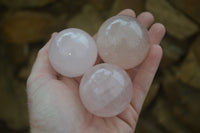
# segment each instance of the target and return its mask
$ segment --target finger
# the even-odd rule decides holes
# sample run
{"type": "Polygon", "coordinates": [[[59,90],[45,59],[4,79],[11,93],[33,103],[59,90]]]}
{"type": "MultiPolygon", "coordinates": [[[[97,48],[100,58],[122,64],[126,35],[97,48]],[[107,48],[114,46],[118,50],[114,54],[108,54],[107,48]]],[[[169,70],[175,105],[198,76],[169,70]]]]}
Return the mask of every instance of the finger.
{"type": "Polygon", "coordinates": [[[119,14],[118,12],[118,15],[125,15],[129,16],[136,17],[136,15],[134,11],[130,9],[124,9],[126,10],[122,10],[119,14]]]}
{"type": "MultiPolygon", "coordinates": [[[[155,45],[153,44],[157,45],[155,44],[160,44],[160,43],[164,36],[166,31],[164,26],[163,25],[159,23],[156,23],[152,25],[149,31],[150,45],[155,45]]],[[[136,67],[131,69],[127,70],[127,72],[132,80],[133,80],[140,67],[140,65],[136,67]]]]}
{"type": "Polygon", "coordinates": [[[156,23],[152,25],[149,31],[150,43],[153,44],[160,44],[160,43],[164,36],[166,31],[165,27],[161,24],[160,23],[156,23]]]}
{"type": "Polygon", "coordinates": [[[145,12],[141,13],[140,15],[138,15],[137,19],[148,29],[153,23],[154,22],[154,18],[152,14],[149,12],[145,12]]]}
{"type": "MultiPolygon", "coordinates": [[[[147,29],[153,24],[154,20],[154,19],[153,15],[149,12],[144,12],[140,14],[139,14],[137,18],[147,29]]],[[[131,79],[132,80],[133,80],[138,70],[139,66],[126,70],[129,75],[131,79]]]]}
{"type": "Polygon", "coordinates": [[[56,77],[56,73],[55,71],[50,64],[49,59],[49,46],[53,38],[57,33],[53,33],[50,39],[39,51],[35,62],[32,68],[31,75],[30,73],[29,79],[32,78],[30,79],[36,78],[42,76],[43,76],[56,77]]]}
{"type": "Polygon", "coordinates": [[[133,82],[133,97],[131,101],[131,104],[138,114],[139,114],[140,111],[142,107],[142,105],[149,89],[154,77],[160,62],[162,55],[162,48],[158,45],[152,45],[150,49],[149,53],[146,59],[141,65],[139,70],[133,82]]]}
{"type": "Polygon", "coordinates": [[[138,71],[139,71],[140,65],[137,66],[133,68],[129,69],[126,70],[126,71],[129,76],[131,79],[132,82],[135,77],[138,71]]]}
{"type": "Polygon", "coordinates": [[[134,131],[135,129],[139,115],[137,113],[130,104],[128,106],[123,112],[118,115],[118,117],[128,124],[134,131]]]}

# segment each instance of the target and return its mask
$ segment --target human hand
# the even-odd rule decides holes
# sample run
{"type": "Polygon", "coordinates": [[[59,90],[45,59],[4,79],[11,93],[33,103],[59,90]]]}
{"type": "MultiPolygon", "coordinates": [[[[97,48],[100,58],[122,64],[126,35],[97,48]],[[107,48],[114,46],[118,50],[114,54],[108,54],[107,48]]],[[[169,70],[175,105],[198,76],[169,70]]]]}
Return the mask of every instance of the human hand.
{"type": "MultiPolygon", "coordinates": [[[[143,103],[151,84],[160,62],[162,55],[162,49],[159,44],[163,37],[165,33],[165,29],[163,25],[158,23],[154,24],[153,23],[154,20],[153,15],[147,12],[143,12],[137,17],[140,22],[144,24],[149,31],[151,46],[148,55],[142,64],[136,68],[131,69],[127,71],[132,80],[133,84],[133,97],[130,104],[128,106],[122,113],[114,117],[106,118],[98,117],[92,114],[85,109],[80,100],[79,93],[79,88],[80,78],[70,78],[58,75],[55,70],[51,67],[48,54],[49,50],[49,45],[53,37],[51,37],[50,41],[38,52],[37,58],[33,66],[32,71],[28,79],[27,84],[27,88],[29,111],[30,124],[32,133],[133,133],[135,129],[136,125],[143,103]]],[[[136,17],[135,13],[129,9],[127,9],[120,12],[119,14],[124,15],[129,15],[133,17],[136,17]]],[[[99,57],[97,61],[98,64],[101,60],[99,57]]],[[[56,35],[55,32],[52,36],[56,35]]]]}

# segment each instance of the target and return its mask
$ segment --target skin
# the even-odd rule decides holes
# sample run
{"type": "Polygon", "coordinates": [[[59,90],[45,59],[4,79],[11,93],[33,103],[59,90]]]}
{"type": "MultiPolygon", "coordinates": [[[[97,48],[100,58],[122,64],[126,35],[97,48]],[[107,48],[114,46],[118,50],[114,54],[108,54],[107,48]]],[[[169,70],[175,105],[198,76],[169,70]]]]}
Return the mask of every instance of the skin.
{"type": "MultiPolygon", "coordinates": [[[[133,86],[133,97],[130,104],[128,106],[122,113],[114,117],[108,118],[97,117],[86,110],[82,104],[79,97],[79,85],[81,77],[77,78],[71,78],[60,76],[58,76],[54,69],[51,67],[48,56],[50,40],[44,47],[40,49],[36,60],[33,66],[32,71],[27,81],[27,88],[29,111],[30,124],[32,133],[133,133],[135,130],[138,118],[145,98],[147,94],[151,84],[160,62],[162,55],[162,49],[159,45],[165,33],[165,29],[163,25],[158,23],[154,23],[154,18],[152,14],[148,12],[144,12],[137,16],[138,20],[145,25],[149,32],[151,44],[150,50],[147,57],[142,64],[135,68],[128,70],[127,71],[132,80],[133,86]]],[[[120,12],[119,14],[124,15],[128,15],[136,18],[135,12],[129,9],[127,9],[120,12]]],[[[97,64],[102,60],[98,57],[96,64],[97,64]]],[[[51,38],[57,34],[58,33],[54,33],[51,38]]]]}

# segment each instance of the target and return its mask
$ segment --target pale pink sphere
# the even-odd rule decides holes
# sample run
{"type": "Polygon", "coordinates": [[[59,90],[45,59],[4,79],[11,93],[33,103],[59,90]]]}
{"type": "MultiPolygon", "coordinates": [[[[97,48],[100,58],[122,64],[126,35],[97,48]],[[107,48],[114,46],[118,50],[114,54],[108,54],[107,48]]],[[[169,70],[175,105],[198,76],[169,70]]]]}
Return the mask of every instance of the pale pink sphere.
{"type": "Polygon", "coordinates": [[[97,45],[97,48],[100,56],[103,60],[105,62],[115,64],[122,67],[122,68],[127,69],[132,68],[138,65],[144,60],[147,55],[150,45],[149,37],[147,29],[140,23],[137,19],[130,16],[121,15],[117,15],[117,16],[112,17],[105,21],[100,28],[98,32],[96,41],[97,45]]]}
{"type": "Polygon", "coordinates": [[[57,34],[53,39],[50,45],[49,54],[49,58],[52,65],[55,70],[62,75],[69,77],[75,77],[80,76],[85,72],[91,67],[93,66],[96,60],[97,56],[97,50],[95,42],[91,36],[89,34],[82,30],[73,28],[69,28],[62,31],[57,34]]]}
{"type": "Polygon", "coordinates": [[[88,111],[96,115],[96,116],[107,117],[111,117],[119,114],[120,113],[127,107],[131,100],[133,94],[133,90],[132,83],[127,73],[121,68],[115,65],[106,63],[104,63],[95,66],[85,73],[81,81],[80,85],[80,89],[79,91],[81,100],[84,105],[88,111]]]}

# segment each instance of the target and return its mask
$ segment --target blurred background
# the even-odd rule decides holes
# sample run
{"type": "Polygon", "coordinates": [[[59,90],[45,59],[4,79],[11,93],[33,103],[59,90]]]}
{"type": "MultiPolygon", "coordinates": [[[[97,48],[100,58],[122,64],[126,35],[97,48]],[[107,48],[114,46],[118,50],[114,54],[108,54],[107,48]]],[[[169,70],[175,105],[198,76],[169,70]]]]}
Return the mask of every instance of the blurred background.
{"type": "Polygon", "coordinates": [[[155,17],[156,22],[161,22],[166,26],[167,34],[161,44],[164,51],[164,55],[159,70],[151,87],[150,91],[146,100],[136,129],[136,133],[200,133],[200,28],[200,0],[59,0],[0,0],[0,88],[0,133],[28,133],[29,129],[26,90],[26,80],[30,72],[38,51],[47,41],[50,37],[51,33],[70,27],[80,28],[86,31],[92,35],[97,32],[100,25],[108,18],[114,15],[123,9],[130,8],[134,10],[138,14],[144,11],[151,11],[155,17]]]}

